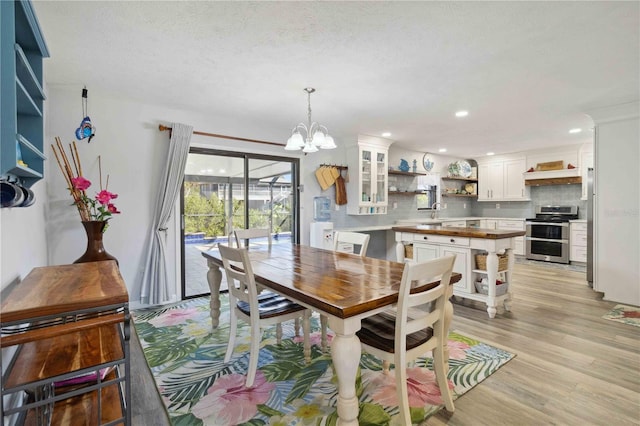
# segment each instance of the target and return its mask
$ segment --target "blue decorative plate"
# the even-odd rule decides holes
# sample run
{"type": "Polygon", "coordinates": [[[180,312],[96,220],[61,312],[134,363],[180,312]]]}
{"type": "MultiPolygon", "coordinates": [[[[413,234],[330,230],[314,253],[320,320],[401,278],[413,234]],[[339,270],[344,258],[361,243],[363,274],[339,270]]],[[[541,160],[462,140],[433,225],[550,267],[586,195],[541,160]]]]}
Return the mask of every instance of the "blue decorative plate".
{"type": "Polygon", "coordinates": [[[435,162],[433,161],[428,153],[426,153],[423,157],[423,165],[426,171],[429,172],[432,170],[435,164],[435,162]]]}

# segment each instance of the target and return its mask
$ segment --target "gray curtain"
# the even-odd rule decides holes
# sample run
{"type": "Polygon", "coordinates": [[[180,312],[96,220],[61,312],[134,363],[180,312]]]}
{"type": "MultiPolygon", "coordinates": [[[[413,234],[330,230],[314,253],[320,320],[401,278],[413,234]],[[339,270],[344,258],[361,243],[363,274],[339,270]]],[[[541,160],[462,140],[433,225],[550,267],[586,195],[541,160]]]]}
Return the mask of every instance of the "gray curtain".
{"type": "Polygon", "coordinates": [[[141,304],[160,304],[169,300],[170,296],[169,282],[166,263],[165,250],[167,232],[167,226],[175,205],[183,179],[193,127],[175,122],[172,126],[170,143],[162,181],[160,185],[150,233],[146,264],[143,277],[141,295],[141,304]]]}

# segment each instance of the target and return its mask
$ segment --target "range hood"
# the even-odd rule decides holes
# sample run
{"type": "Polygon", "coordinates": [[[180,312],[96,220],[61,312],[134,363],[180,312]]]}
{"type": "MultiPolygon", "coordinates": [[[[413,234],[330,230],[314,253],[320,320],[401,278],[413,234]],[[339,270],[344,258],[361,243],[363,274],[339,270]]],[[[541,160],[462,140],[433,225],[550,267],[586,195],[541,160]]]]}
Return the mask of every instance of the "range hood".
{"type": "Polygon", "coordinates": [[[568,184],[581,184],[582,180],[580,170],[581,169],[576,168],[572,169],[568,169],[544,171],[524,172],[525,186],[559,185],[568,184]]]}

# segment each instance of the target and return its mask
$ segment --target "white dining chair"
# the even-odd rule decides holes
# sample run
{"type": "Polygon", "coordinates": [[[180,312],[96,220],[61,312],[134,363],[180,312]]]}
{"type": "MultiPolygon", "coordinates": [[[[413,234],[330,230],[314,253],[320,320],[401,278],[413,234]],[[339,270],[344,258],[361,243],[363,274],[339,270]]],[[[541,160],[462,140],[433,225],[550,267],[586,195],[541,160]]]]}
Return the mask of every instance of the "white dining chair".
{"type": "Polygon", "coordinates": [[[444,326],[445,308],[455,256],[451,255],[417,263],[407,263],[404,268],[396,311],[389,310],[362,320],[361,330],[357,331],[363,350],[383,360],[384,372],[388,373],[389,362],[395,364],[395,375],[401,420],[400,424],[411,425],[411,420],[408,393],[406,368],[407,364],[431,350],[433,355],[433,364],[437,381],[446,409],[450,412],[454,411],[453,397],[448,386],[445,353],[447,342],[447,331],[444,326]]]}
{"type": "Polygon", "coordinates": [[[242,320],[249,324],[251,329],[251,338],[249,364],[247,372],[246,387],[251,387],[254,383],[263,328],[274,325],[278,327],[276,335],[278,344],[281,342],[282,335],[281,322],[303,317],[304,349],[305,361],[310,362],[310,310],[278,294],[270,292],[263,293],[259,296],[247,248],[234,248],[219,244],[218,248],[222,259],[229,289],[230,317],[230,332],[228,344],[224,359],[225,363],[229,362],[234,349],[238,319],[242,320]]]}
{"type": "MultiPolygon", "coordinates": [[[[233,231],[233,238],[237,247],[245,247],[250,248],[251,244],[251,240],[262,240],[266,239],[269,250],[272,246],[272,235],[268,228],[249,228],[247,229],[237,229],[233,231]]],[[[257,285],[259,296],[259,298],[269,297],[270,291],[266,290],[261,286],[257,285]]],[[[299,319],[295,319],[295,334],[298,338],[300,334],[300,327],[301,325],[299,319]]],[[[232,246],[231,241],[228,246],[232,246]]]]}
{"type": "Polygon", "coordinates": [[[249,245],[251,239],[267,239],[267,242],[269,249],[272,245],[272,236],[270,230],[265,228],[251,228],[247,229],[238,229],[234,230],[234,235],[235,239],[236,247],[244,247],[249,245]]]}
{"type": "Polygon", "coordinates": [[[336,231],[334,234],[334,251],[354,253],[364,257],[366,254],[370,238],[369,234],[345,231],[336,231]]]}
{"type": "MultiPolygon", "coordinates": [[[[333,236],[334,246],[334,251],[339,252],[345,252],[357,254],[362,257],[366,256],[368,246],[370,238],[370,234],[346,231],[336,231],[333,236]]],[[[323,351],[326,351],[328,346],[327,337],[327,317],[323,315],[320,316],[321,328],[321,346],[323,351]]]]}

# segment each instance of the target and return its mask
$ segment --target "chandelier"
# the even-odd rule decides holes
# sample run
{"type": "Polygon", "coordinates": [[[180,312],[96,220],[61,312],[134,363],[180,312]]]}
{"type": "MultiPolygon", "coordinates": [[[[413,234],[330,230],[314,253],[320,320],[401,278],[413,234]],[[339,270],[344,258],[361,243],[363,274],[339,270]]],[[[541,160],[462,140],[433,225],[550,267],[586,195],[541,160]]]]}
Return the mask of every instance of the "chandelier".
{"type": "Polygon", "coordinates": [[[315,92],[315,88],[305,88],[304,91],[307,92],[308,100],[308,126],[301,122],[293,128],[291,137],[287,141],[284,150],[298,150],[302,149],[303,152],[308,153],[316,152],[320,149],[332,149],[337,148],[333,139],[329,134],[326,127],[315,122],[312,122],[311,115],[311,110],[310,99],[311,93],[315,92]],[[305,137],[300,133],[304,131],[305,137]]]}

